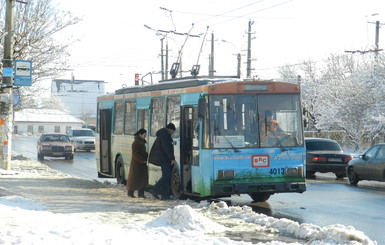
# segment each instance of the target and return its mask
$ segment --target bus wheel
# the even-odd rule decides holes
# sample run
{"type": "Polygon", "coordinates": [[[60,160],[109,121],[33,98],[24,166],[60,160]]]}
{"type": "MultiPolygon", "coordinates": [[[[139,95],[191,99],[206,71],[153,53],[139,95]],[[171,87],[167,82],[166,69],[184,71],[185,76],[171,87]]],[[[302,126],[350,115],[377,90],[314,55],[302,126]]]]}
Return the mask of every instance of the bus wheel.
{"type": "Polygon", "coordinates": [[[121,156],[119,156],[116,162],[115,174],[116,178],[118,184],[122,184],[125,185],[124,174],[124,167],[123,169],[124,164],[123,159],[121,156]]]}
{"type": "Polygon", "coordinates": [[[181,197],[182,193],[182,188],[180,175],[177,166],[176,168],[175,164],[172,170],[171,181],[171,191],[174,198],[174,199],[178,199],[181,197]]]}
{"type": "Polygon", "coordinates": [[[252,198],[254,202],[264,202],[268,200],[270,198],[271,194],[267,192],[258,192],[260,193],[255,193],[249,194],[251,198],[252,198]]]}

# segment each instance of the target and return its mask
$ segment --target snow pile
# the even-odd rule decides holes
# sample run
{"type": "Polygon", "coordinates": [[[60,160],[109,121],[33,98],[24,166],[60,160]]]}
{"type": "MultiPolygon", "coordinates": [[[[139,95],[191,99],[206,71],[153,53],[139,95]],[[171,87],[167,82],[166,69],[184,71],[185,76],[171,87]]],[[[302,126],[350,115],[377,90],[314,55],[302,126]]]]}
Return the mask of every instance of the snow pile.
{"type": "Polygon", "coordinates": [[[0,197],[0,202],[1,204],[6,206],[15,207],[28,210],[45,210],[45,205],[38,203],[32,200],[17,196],[3,196],[5,197],[0,197]]]}
{"type": "Polygon", "coordinates": [[[362,232],[357,230],[353,226],[333,225],[322,227],[312,224],[303,223],[303,224],[284,218],[279,219],[268,216],[264,214],[260,214],[253,212],[251,207],[245,206],[241,207],[235,206],[228,207],[225,202],[222,201],[218,203],[211,203],[209,206],[202,208],[202,211],[210,213],[215,212],[218,214],[218,219],[240,219],[246,222],[259,225],[265,230],[290,235],[296,238],[303,239],[310,242],[308,244],[314,245],[323,244],[347,244],[356,245],[360,244],[369,245],[375,245],[376,243],[369,238],[362,232]]]}
{"type": "Polygon", "coordinates": [[[183,232],[188,231],[197,231],[207,233],[218,233],[226,231],[228,228],[222,225],[216,223],[207,218],[201,214],[197,212],[187,205],[179,205],[171,209],[167,210],[156,219],[148,223],[149,227],[169,227],[183,232]]]}

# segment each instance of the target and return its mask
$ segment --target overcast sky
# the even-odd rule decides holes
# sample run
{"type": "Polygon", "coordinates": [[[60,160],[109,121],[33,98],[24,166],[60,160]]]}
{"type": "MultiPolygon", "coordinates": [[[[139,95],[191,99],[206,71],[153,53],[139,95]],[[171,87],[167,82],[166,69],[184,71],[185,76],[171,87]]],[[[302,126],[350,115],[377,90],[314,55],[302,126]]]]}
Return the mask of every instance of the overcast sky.
{"type": "MultiPolygon", "coordinates": [[[[235,75],[237,62],[235,54],[241,52],[242,56],[242,74],[246,75],[246,58],[248,21],[252,21],[252,66],[253,70],[252,74],[265,78],[277,78],[276,68],[286,64],[293,64],[310,59],[318,61],[323,59],[332,53],[343,53],[347,50],[363,50],[374,49],[375,37],[375,20],[385,24],[385,13],[381,13],[385,7],[384,0],[270,0],[200,0],[192,1],[162,0],[149,0],[135,1],[117,0],[110,2],[99,0],[68,0],[64,1],[56,0],[60,8],[71,11],[75,15],[83,19],[82,23],[68,30],[67,34],[75,36],[80,40],[72,49],[73,73],[76,79],[95,79],[108,81],[107,90],[112,91],[124,84],[132,87],[135,73],[146,74],[150,72],[159,72],[161,65],[160,57],[161,37],[154,31],[143,27],[147,25],[156,30],[175,31],[181,33],[202,34],[200,39],[195,37],[188,39],[183,49],[182,68],[187,71],[195,64],[201,64],[201,75],[207,75],[211,36],[213,32],[215,43],[215,69],[218,75],[235,75]],[[198,61],[199,51],[208,25],[209,29],[198,61]]],[[[186,37],[169,33],[168,43],[170,55],[169,66],[177,59],[178,51],[183,45],[186,37]]],[[[385,45],[384,28],[380,28],[380,48],[385,45]]],[[[70,78],[71,71],[62,78],[70,78]]],[[[154,83],[160,77],[154,76],[154,83]]]]}

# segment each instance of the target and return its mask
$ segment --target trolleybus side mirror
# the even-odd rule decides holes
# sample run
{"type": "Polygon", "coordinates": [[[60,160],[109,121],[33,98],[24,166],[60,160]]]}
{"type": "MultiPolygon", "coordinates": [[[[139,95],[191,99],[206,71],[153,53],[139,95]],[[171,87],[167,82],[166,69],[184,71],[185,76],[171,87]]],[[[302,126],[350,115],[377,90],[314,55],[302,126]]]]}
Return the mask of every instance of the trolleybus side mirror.
{"type": "Polygon", "coordinates": [[[205,117],[206,113],[207,104],[205,99],[204,98],[200,98],[198,101],[198,117],[203,118],[205,117]]]}

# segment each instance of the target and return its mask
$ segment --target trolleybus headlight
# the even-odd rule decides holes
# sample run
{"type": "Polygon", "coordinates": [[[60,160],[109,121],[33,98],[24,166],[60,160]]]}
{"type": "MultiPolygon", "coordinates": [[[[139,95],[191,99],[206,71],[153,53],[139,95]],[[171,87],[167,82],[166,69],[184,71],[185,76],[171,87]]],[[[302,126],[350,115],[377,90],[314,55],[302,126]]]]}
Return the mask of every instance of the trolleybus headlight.
{"type": "Polygon", "coordinates": [[[296,168],[287,168],[286,171],[286,175],[289,176],[296,176],[300,173],[299,169],[295,167],[296,168]]]}
{"type": "Polygon", "coordinates": [[[218,170],[218,179],[233,179],[235,175],[235,171],[233,170],[218,170]]]}

